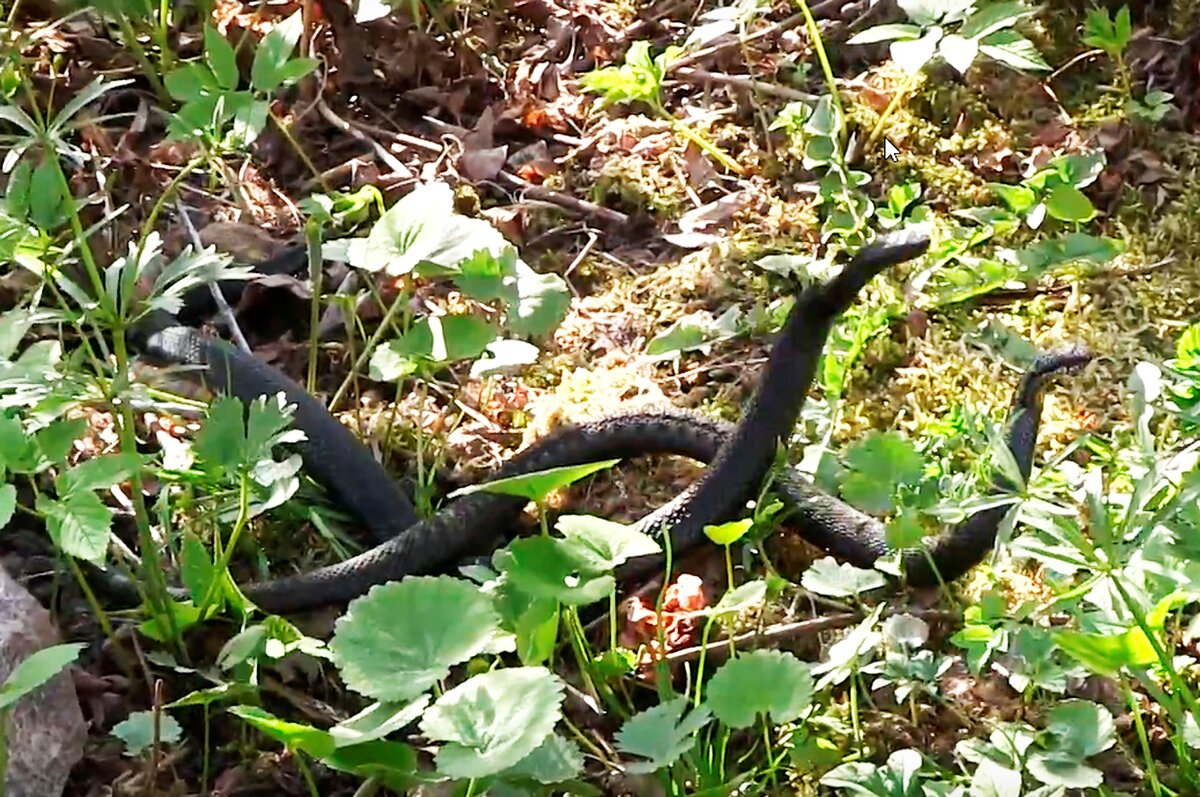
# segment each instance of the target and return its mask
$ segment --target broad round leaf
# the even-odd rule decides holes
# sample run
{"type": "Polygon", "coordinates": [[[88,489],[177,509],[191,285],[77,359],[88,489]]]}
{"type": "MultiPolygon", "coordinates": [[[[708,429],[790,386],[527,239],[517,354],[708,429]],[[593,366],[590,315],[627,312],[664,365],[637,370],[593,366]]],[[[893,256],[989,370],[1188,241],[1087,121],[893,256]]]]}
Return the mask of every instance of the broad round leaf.
{"type": "MultiPolygon", "coordinates": [[[[133,712],[128,718],[113,727],[111,733],[125,744],[125,754],[133,756],[153,746],[155,718],[154,712],[148,711],[133,712]]],[[[182,729],[176,720],[165,712],[161,712],[158,718],[158,735],[160,743],[172,744],[182,739],[182,729]]]]}
{"type": "Polygon", "coordinates": [[[912,40],[896,40],[890,46],[891,56],[904,71],[910,74],[917,74],[932,58],[942,37],[943,32],[940,27],[932,27],[920,39],[912,40]]]}
{"type": "Polygon", "coordinates": [[[720,721],[733,728],[742,728],[751,726],[758,715],[769,715],[773,723],[786,723],[798,718],[811,703],[814,690],[814,682],[809,665],[789,653],[775,650],[756,650],[730,660],[715,673],[706,688],[706,704],[720,721]]]}
{"type": "Polygon", "coordinates": [[[330,646],[343,678],[350,688],[381,701],[402,702],[416,697],[448,674],[451,667],[489,649],[499,629],[499,618],[489,599],[468,582],[446,577],[409,577],[402,581],[377,586],[350,604],[346,614],[338,620],[330,646]]]}
{"type": "Polygon", "coordinates": [[[493,775],[515,765],[542,745],[560,718],[564,686],[554,674],[542,667],[503,669],[477,675],[443,695],[425,714],[420,727],[422,732],[433,740],[445,742],[437,753],[436,762],[439,772],[461,778],[478,778],[493,775]]]}
{"type": "Polygon", "coordinates": [[[527,777],[544,784],[558,783],[578,776],[583,766],[583,756],[575,743],[552,732],[537,749],[502,774],[507,777],[527,777]]]}
{"type": "Polygon", "coordinates": [[[587,605],[606,598],[616,586],[613,577],[596,569],[594,556],[581,554],[564,540],[542,536],[517,540],[495,555],[494,562],[497,568],[506,574],[515,588],[537,597],[550,598],[572,605],[587,605]]]}

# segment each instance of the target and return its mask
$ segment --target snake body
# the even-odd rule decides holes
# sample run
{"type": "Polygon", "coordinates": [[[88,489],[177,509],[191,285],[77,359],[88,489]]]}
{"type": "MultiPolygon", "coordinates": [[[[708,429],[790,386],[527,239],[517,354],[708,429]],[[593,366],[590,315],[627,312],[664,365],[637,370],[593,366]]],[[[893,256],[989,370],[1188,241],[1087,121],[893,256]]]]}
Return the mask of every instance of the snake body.
{"type": "MultiPolygon", "coordinates": [[[[555,467],[656,453],[681,455],[709,464],[699,481],[639,522],[636,527],[651,534],[666,531],[677,555],[701,543],[705,526],[735,517],[756,493],[774,459],[777,446],[787,440],[811,383],[829,330],[867,282],[886,267],[919,256],[929,246],[926,235],[911,230],[890,234],[863,249],[834,279],[800,291],[740,424],[734,425],[675,408],[630,413],[559,429],[517,454],[495,473],[495,478],[505,478],[555,467]]],[[[464,495],[429,518],[417,520],[411,505],[363,445],[304,390],[275,369],[224,342],[160,317],[133,341],[144,357],[154,362],[190,365],[202,382],[246,400],[280,391],[298,407],[294,423],[309,436],[302,453],[307,469],[384,542],[344,562],[297,575],[241,586],[247,597],[266,612],[285,613],[352,600],[374,585],[409,575],[445,571],[466,555],[483,551],[505,535],[526,503],[524,499],[486,492],[464,495]]],[[[774,486],[790,512],[789,522],[805,538],[839,558],[867,568],[888,550],[883,524],[823,492],[797,474],[785,470],[774,486]]],[[[1005,507],[978,512],[924,549],[905,552],[903,563],[910,583],[921,585],[951,580],[977,564],[991,547],[1005,507]]],[[[1040,413],[1040,387],[1045,375],[1086,361],[1087,355],[1073,351],[1042,357],[1024,377],[1015,404],[1008,444],[1024,476],[1030,472],[1040,413]]],[[[638,577],[659,566],[660,557],[641,557],[626,563],[619,577],[638,577]]]]}

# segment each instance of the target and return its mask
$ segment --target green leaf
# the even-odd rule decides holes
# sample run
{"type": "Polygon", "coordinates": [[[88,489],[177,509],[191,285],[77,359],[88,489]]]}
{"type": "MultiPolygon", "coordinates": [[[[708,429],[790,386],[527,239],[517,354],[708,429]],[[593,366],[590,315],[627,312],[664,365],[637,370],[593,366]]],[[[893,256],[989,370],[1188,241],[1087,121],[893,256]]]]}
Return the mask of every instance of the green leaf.
{"type": "Polygon", "coordinates": [[[1079,261],[1084,261],[1097,266],[1106,264],[1125,250],[1125,243],[1119,239],[1099,237],[1081,233],[1072,233],[1065,236],[1041,241],[1016,252],[1016,259],[1029,276],[1036,277],[1055,267],[1063,266],[1079,261]]]}
{"type": "Polygon", "coordinates": [[[890,46],[890,53],[893,59],[909,75],[919,73],[932,58],[944,33],[940,27],[932,27],[921,38],[909,41],[904,40],[894,41],[890,46]]]}
{"type": "Polygon", "coordinates": [[[445,742],[435,755],[438,771],[456,778],[480,778],[496,774],[515,765],[543,744],[560,718],[564,687],[562,680],[543,667],[519,667],[493,671],[477,675],[444,694],[424,715],[420,727],[423,734],[433,740],[445,742]]]}
{"type": "Polygon", "coordinates": [[[63,217],[63,197],[56,164],[47,157],[34,170],[31,176],[30,195],[30,219],[38,227],[45,230],[51,230],[57,227],[63,217]]]}
{"type": "Polygon", "coordinates": [[[289,60],[283,64],[277,75],[281,85],[291,85],[314,71],[320,63],[316,59],[298,57],[289,60]]]}
{"type": "Polygon", "coordinates": [[[369,706],[358,714],[337,724],[330,729],[330,733],[338,747],[346,747],[380,739],[409,725],[422,715],[430,701],[429,695],[422,695],[414,701],[407,703],[378,702],[369,706]]]}
{"type": "MultiPolygon", "coordinates": [[[[1189,370],[1200,367],[1200,321],[1188,327],[1178,339],[1176,345],[1174,367],[1183,370],[1189,370]]],[[[0,462],[3,462],[3,454],[0,452],[0,462]]]]}
{"type": "Polygon", "coordinates": [[[563,535],[564,543],[572,549],[589,557],[596,571],[600,572],[614,569],[633,557],[661,553],[661,547],[654,539],[630,526],[590,515],[565,515],[559,517],[555,527],[563,535]]]}
{"type": "Polygon", "coordinates": [[[1010,211],[1016,214],[1024,214],[1034,206],[1037,201],[1037,197],[1034,191],[1026,186],[997,183],[987,183],[987,187],[1003,202],[1010,211]]]}
{"type": "MultiPolygon", "coordinates": [[[[155,712],[149,711],[138,711],[130,713],[129,717],[112,728],[111,734],[125,743],[125,755],[135,756],[151,748],[154,743],[155,712]]],[[[159,743],[174,744],[182,738],[182,730],[176,719],[164,712],[160,712],[158,717],[159,733],[159,743]]]]}
{"type": "Polygon", "coordinates": [[[0,712],[6,711],[21,698],[44,684],[67,666],[76,660],[80,651],[86,646],[81,643],[71,643],[52,646],[36,651],[18,663],[0,687],[0,712]]]}
{"type": "Polygon", "coordinates": [[[573,742],[551,733],[540,746],[516,764],[500,773],[502,778],[525,777],[546,785],[558,783],[577,777],[583,770],[583,756],[577,745],[573,742]]]}
{"type": "Polygon", "coordinates": [[[717,719],[731,728],[746,728],[751,726],[759,716],[769,717],[772,724],[782,724],[798,719],[811,704],[814,691],[814,682],[809,665],[790,653],[772,650],[755,650],[732,659],[718,669],[707,684],[705,705],[709,707],[717,719]]]}
{"type": "Polygon", "coordinates": [[[864,512],[879,513],[890,511],[894,506],[894,497],[899,486],[919,484],[923,471],[923,461],[910,441],[896,433],[873,431],[855,443],[846,453],[847,471],[842,480],[841,489],[846,499],[864,512]]]}
{"type": "Polygon", "coordinates": [[[402,336],[387,346],[398,360],[418,360],[440,365],[479,357],[497,337],[496,329],[488,322],[474,315],[427,316],[419,321],[402,336]]]}
{"type": "Polygon", "coordinates": [[[535,597],[550,598],[571,605],[587,605],[604,599],[613,591],[615,584],[613,577],[595,568],[595,557],[563,540],[542,536],[516,540],[505,549],[496,553],[492,559],[496,568],[506,574],[514,587],[535,597]]]}
{"type": "Polygon", "coordinates": [[[979,45],[977,39],[967,38],[957,34],[949,34],[940,41],[938,51],[942,58],[961,74],[965,74],[973,63],[979,51],[979,45]]]}
{"type": "Polygon", "coordinates": [[[657,102],[661,86],[662,74],[650,56],[650,43],[645,40],[637,40],[632,43],[626,53],[624,64],[595,70],[583,75],[580,82],[585,91],[600,94],[604,105],[634,102],[644,102],[653,104],[657,102]]]}
{"type": "Polygon", "coordinates": [[[1096,703],[1080,699],[1068,699],[1058,703],[1049,711],[1046,730],[1055,740],[1054,748],[1084,758],[1098,754],[1112,747],[1116,741],[1114,720],[1108,709],[1096,703]]]}
{"type": "Polygon", "coordinates": [[[471,365],[470,378],[477,379],[493,374],[514,372],[518,368],[536,363],[540,352],[537,346],[524,341],[508,339],[497,339],[487,345],[486,352],[491,357],[482,357],[471,365]]]}
{"type": "Polygon", "coordinates": [[[1010,30],[1001,30],[989,35],[980,41],[980,51],[992,59],[1018,70],[1027,71],[1050,71],[1051,67],[1045,61],[1032,42],[1017,32],[1010,30]]]}
{"type": "Polygon", "coordinates": [[[750,531],[754,524],[753,518],[745,518],[716,525],[708,525],[704,527],[704,534],[716,545],[729,546],[738,541],[750,531]]]}
{"type": "Polygon", "coordinates": [[[246,698],[252,698],[255,693],[254,687],[248,684],[236,682],[227,682],[210,688],[193,691],[185,696],[165,705],[164,708],[177,708],[193,706],[204,706],[229,700],[236,700],[246,698]]]}
{"type": "Polygon", "coordinates": [[[897,4],[902,8],[909,19],[921,26],[928,26],[940,22],[948,23],[958,21],[962,16],[973,4],[962,0],[897,0],[897,4]]]}
{"type": "Polygon", "coordinates": [[[203,64],[194,62],[185,64],[167,73],[164,79],[164,85],[172,98],[183,103],[197,103],[204,100],[210,107],[220,93],[220,87],[213,72],[203,64]]]}
{"type": "Polygon", "coordinates": [[[882,573],[872,570],[861,569],[847,563],[839,563],[831,557],[824,557],[817,561],[802,575],[801,584],[804,588],[817,594],[829,597],[847,597],[861,594],[885,586],[886,581],[882,573]]]}
{"type": "Polygon", "coordinates": [[[454,498],[480,492],[496,493],[523,497],[530,501],[540,501],[553,491],[563,488],[597,472],[608,469],[619,463],[619,458],[599,462],[565,466],[474,484],[454,491],[447,497],[454,498]]]}
{"type": "Polygon", "coordinates": [[[181,551],[181,580],[198,606],[209,590],[213,579],[217,574],[212,558],[200,539],[193,532],[185,531],[181,551]]]}
{"type": "Polygon", "coordinates": [[[360,247],[350,247],[350,265],[369,271],[384,271],[390,276],[401,276],[407,274],[428,257],[440,243],[443,233],[453,212],[453,193],[449,186],[440,182],[421,184],[393,205],[378,221],[360,247]]]}
{"type": "Polygon", "coordinates": [[[1085,222],[1095,217],[1098,213],[1088,198],[1078,189],[1072,186],[1064,184],[1059,184],[1054,187],[1046,198],[1045,203],[1048,214],[1059,221],[1079,222],[1085,222]]]}
{"type": "Polygon", "coordinates": [[[684,712],[689,702],[686,696],[680,696],[638,713],[626,721],[616,735],[617,748],[624,754],[638,756],[648,760],[625,765],[625,770],[635,774],[648,774],[674,763],[693,747],[695,734],[707,724],[711,716],[711,710],[705,705],[693,710],[684,718],[684,712]]]}
{"type": "Polygon", "coordinates": [[[538,338],[546,335],[560,324],[569,311],[571,295],[565,280],[557,274],[535,272],[518,259],[516,266],[517,278],[517,299],[515,303],[510,302],[507,308],[505,326],[513,335],[538,338]]]}
{"type": "Polygon", "coordinates": [[[980,39],[999,30],[1013,26],[1022,18],[1033,14],[1035,10],[1016,0],[1008,0],[1004,2],[991,2],[969,15],[958,31],[959,36],[971,39],[980,39]]]}
{"type": "Polygon", "coordinates": [[[44,516],[48,533],[56,546],[65,553],[98,565],[103,562],[107,550],[112,518],[111,512],[93,492],[75,493],[64,500],[55,500],[42,495],[37,496],[36,508],[44,516]]]}
{"type": "Polygon", "coordinates": [[[251,84],[257,90],[263,92],[272,92],[281,85],[286,74],[284,70],[294,50],[302,32],[302,13],[297,11],[286,19],[280,22],[264,37],[255,53],[251,71],[251,84]]]}
{"type": "Polygon", "coordinates": [[[302,751],[315,758],[322,758],[333,753],[336,747],[334,740],[330,734],[313,727],[280,719],[258,707],[243,705],[229,707],[228,712],[241,719],[269,738],[281,743],[289,750],[302,751]]]}
{"type": "MultiPolygon", "coordinates": [[[[237,89],[240,77],[234,49],[225,37],[214,27],[208,23],[204,24],[205,58],[219,87],[226,90],[233,90],[237,89]]],[[[176,97],[176,99],[190,99],[194,97],[176,97]]]]}
{"type": "Polygon", "coordinates": [[[347,747],[341,747],[321,759],[322,763],[333,769],[353,774],[363,779],[372,778],[398,794],[405,794],[418,784],[413,776],[417,769],[418,761],[416,751],[408,745],[397,742],[375,740],[347,747]]]}
{"type": "Polygon", "coordinates": [[[499,618],[489,599],[469,583],[453,578],[409,577],[403,580],[373,587],[367,594],[351,603],[345,615],[338,620],[330,646],[346,685],[362,694],[387,702],[404,702],[414,698],[448,675],[451,667],[489,649],[499,629],[499,618]]]}
{"type": "Polygon", "coordinates": [[[0,486],[0,530],[4,529],[11,519],[16,509],[16,489],[14,484],[4,484],[0,486]]]}
{"type": "Polygon", "coordinates": [[[74,494],[96,490],[107,489],[128,479],[141,465],[141,457],[135,453],[122,452],[106,454],[93,458],[63,472],[56,480],[56,488],[60,497],[67,498],[74,494]]]}
{"type": "Polygon", "coordinates": [[[729,620],[739,613],[760,605],[765,601],[767,593],[767,583],[761,579],[744,583],[735,588],[724,593],[719,601],[712,609],[710,613],[713,617],[729,620]]]}
{"type": "Polygon", "coordinates": [[[210,404],[207,420],[196,438],[193,449],[197,457],[209,464],[221,469],[235,472],[245,463],[246,439],[244,416],[244,406],[240,400],[231,396],[223,396],[210,404]]]}
{"type": "Polygon", "coordinates": [[[900,39],[907,40],[914,40],[920,38],[922,31],[920,27],[916,25],[895,23],[874,26],[864,30],[847,40],[846,45],[864,45],[900,39]]]}

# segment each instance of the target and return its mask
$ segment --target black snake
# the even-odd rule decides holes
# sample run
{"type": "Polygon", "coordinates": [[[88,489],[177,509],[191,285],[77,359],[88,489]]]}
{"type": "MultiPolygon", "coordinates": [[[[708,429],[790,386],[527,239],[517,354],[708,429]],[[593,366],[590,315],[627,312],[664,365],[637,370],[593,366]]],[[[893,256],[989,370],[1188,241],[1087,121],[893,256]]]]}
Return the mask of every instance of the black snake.
{"type": "MultiPolygon", "coordinates": [[[[705,526],[734,518],[756,494],[772,464],[779,444],[787,441],[807,393],[831,326],[869,280],[887,267],[922,255],[930,243],[925,233],[909,230],[886,235],[862,250],[832,280],[800,291],[741,421],[737,426],[673,407],[625,414],[559,429],[517,454],[494,474],[499,479],[562,466],[651,454],[679,454],[709,464],[701,478],[676,498],[638,522],[638,529],[655,534],[667,529],[676,555],[701,543],[705,526]]],[[[160,364],[186,364],[208,386],[246,401],[282,391],[297,407],[294,422],[309,438],[299,447],[307,470],[368,528],[380,544],[356,557],[315,571],[241,586],[244,595],[266,612],[287,613],[352,600],[374,585],[411,575],[446,571],[465,556],[482,552],[505,536],[527,502],[523,498],[484,492],[462,496],[429,518],[419,519],[410,502],[362,443],[305,390],[272,367],[214,337],[206,336],[170,317],[145,323],[131,341],[145,359],[160,364]]],[[[888,551],[884,524],[816,488],[800,476],[786,469],[773,486],[789,511],[787,521],[801,536],[839,558],[865,568],[888,551]]],[[[918,586],[953,580],[979,562],[991,547],[1006,506],[980,511],[924,548],[904,552],[903,563],[908,581],[918,586]]],[[[1040,386],[1047,374],[1088,361],[1087,354],[1074,350],[1042,356],[1023,378],[1014,403],[1008,444],[1025,478],[1030,472],[1040,415],[1040,386]]],[[[100,580],[105,591],[118,599],[136,600],[134,586],[110,570],[100,580]]],[[[626,563],[617,576],[624,578],[642,576],[660,565],[661,557],[642,557],[626,563]]]]}

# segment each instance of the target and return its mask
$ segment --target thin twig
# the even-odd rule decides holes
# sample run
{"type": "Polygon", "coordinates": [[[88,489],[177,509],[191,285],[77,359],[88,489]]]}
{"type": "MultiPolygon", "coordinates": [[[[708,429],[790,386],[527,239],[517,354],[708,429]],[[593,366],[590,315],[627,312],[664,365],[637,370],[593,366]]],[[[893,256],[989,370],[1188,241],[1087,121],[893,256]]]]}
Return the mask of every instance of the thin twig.
{"type": "MultiPolygon", "coordinates": [[[[672,663],[695,660],[703,653],[710,658],[718,658],[729,652],[731,641],[736,648],[756,647],[780,642],[798,637],[846,627],[862,620],[864,616],[858,612],[850,612],[788,623],[776,624],[762,629],[715,641],[703,646],[696,646],[675,651],[664,657],[667,662],[672,663]]],[[[961,614],[943,609],[913,610],[894,609],[884,615],[907,614],[926,620],[956,622],[961,622],[961,614]]]]}
{"type": "Polygon", "coordinates": [[[605,225],[612,227],[619,227],[629,224],[629,218],[626,214],[531,183],[508,172],[500,171],[497,176],[497,180],[510,188],[521,191],[526,197],[547,202],[574,213],[594,218],[605,225]]]}
{"type": "Polygon", "coordinates": [[[393,173],[407,178],[412,176],[412,172],[379,142],[368,136],[354,125],[337,115],[322,98],[316,103],[318,111],[326,121],[370,147],[376,155],[393,173]]]}
{"type": "MultiPolygon", "coordinates": [[[[228,326],[236,345],[243,351],[249,353],[251,349],[238,324],[232,309],[229,305],[216,282],[209,282],[208,287],[218,308],[218,312],[228,326]]],[[[199,252],[204,248],[197,231],[191,221],[185,205],[176,197],[175,203],[193,244],[199,252]]]]}
{"type": "Polygon", "coordinates": [[[715,83],[728,85],[790,100],[805,102],[814,102],[819,98],[815,95],[770,82],[755,79],[747,76],[713,72],[689,67],[674,70],[675,77],[681,81],[696,84],[715,83]]]}

